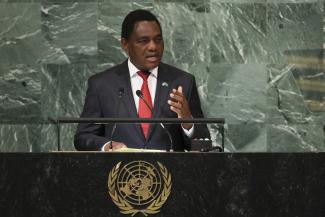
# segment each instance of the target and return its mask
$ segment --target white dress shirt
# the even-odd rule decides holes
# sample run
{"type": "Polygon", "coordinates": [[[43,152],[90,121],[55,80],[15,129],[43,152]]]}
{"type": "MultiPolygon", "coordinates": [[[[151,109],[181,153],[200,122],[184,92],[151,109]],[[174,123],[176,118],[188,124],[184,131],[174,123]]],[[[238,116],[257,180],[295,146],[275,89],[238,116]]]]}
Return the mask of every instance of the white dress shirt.
{"type": "MultiPolygon", "coordinates": [[[[143,84],[143,80],[139,74],[138,76],[138,73],[140,70],[136,68],[128,58],[128,65],[131,83],[131,86],[137,112],[138,112],[139,106],[139,98],[136,93],[137,90],[141,90],[142,84],[143,84]]],[[[158,67],[148,71],[150,72],[148,79],[147,78],[148,86],[152,102],[152,105],[154,105],[154,100],[156,91],[157,83],[158,67]]]]}

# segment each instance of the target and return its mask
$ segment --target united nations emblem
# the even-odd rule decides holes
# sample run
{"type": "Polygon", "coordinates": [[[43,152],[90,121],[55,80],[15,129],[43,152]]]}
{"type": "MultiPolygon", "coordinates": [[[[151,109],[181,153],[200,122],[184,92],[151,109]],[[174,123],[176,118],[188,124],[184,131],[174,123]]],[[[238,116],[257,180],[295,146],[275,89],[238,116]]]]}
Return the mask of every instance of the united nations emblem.
{"type": "Polygon", "coordinates": [[[114,166],[112,170],[109,172],[108,181],[108,192],[113,201],[119,208],[121,213],[133,216],[138,213],[142,213],[146,216],[160,212],[160,209],[166,201],[170,194],[172,185],[171,179],[171,175],[165,167],[161,163],[157,162],[158,168],[147,162],[143,161],[134,161],[124,165],[120,162],[114,166]]]}

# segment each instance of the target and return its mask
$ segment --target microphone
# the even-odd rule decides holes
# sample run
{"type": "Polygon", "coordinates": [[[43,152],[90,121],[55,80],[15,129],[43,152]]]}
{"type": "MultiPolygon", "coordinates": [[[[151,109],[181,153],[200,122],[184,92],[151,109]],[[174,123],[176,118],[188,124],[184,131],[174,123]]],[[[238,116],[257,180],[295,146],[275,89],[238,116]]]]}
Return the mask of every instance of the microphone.
{"type": "MultiPolygon", "coordinates": [[[[166,151],[170,152],[173,152],[173,143],[172,138],[170,133],[163,123],[160,123],[160,125],[166,133],[168,135],[170,142],[170,149],[166,151]]],[[[136,94],[139,98],[143,100],[143,101],[149,109],[151,112],[151,114],[153,114],[153,110],[152,109],[144,97],[142,92],[141,90],[137,90],[136,93],[136,94]]]]}
{"type": "MultiPolygon", "coordinates": [[[[116,113],[120,112],[119,111],[120,106],[122,97],[123,97],[124,92],[124,88],[123,87],[119,87],[118,90],[118,101],[116,113]]],[[[116,125],[118,124],[114,123],[113,128],[111,132],[110,139],[110,143],[109,145],[110,149],[113,149],[113,137],[116,129],[116,125]]]]}

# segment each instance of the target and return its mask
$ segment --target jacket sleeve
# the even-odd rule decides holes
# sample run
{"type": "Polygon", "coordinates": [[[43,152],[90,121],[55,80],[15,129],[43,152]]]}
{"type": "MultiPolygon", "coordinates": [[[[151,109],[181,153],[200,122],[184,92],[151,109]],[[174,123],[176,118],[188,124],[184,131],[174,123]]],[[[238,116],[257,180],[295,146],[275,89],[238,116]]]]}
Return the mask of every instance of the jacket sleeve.
{"type": "MultiPolygon", "coordinates": [[[[193,77],[190,88],[188,98],[189,107],[193,118],[204,118],[204,115],[202,111],[201,106],[200,100],[196,83],[195,78],[193,77]]],[[[209,138],[210,140],[210,134],[206,124],[195,124],[194,129],[194,135],[193,133],[192,139],[197,138],[209,138]]]]}
{"type": "MultiPolygon", "coordinates": [[[[109,139],[104,137],[105,133],[105,128],[103,124],[83,123],[79,123],[76,133],[74,137],[74,145],[77,150],[82,151],[97,151],[101,149],[101,148],[109,139]]],[[[80,117],[85,118],[99,118],[103,117],[103,115],[100,104],[99,97],[95,82],[94,83],[91,77],[88,81],[88,88],[86,94],[85,101],[82,113],[80,117]]]]}

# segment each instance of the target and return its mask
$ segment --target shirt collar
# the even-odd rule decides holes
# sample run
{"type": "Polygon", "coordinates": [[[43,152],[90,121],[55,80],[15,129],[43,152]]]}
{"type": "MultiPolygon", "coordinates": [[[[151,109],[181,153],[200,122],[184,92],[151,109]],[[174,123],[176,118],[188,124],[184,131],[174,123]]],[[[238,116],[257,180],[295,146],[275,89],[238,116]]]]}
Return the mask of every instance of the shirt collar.
{"type": "MultiPolygon", "coordinates": [[[[128,63],[129,73],[131,78],[136,76],[138,75],[137,72],[142,71],[138,69],[130,60],[130,58],[128,58],[128,63]]],[[[149,69],[150,75],[151,76],[155,76],[153,77],[157,78],[158,70],[158,66],[154,68],[150,70],[149,69]]]]}

